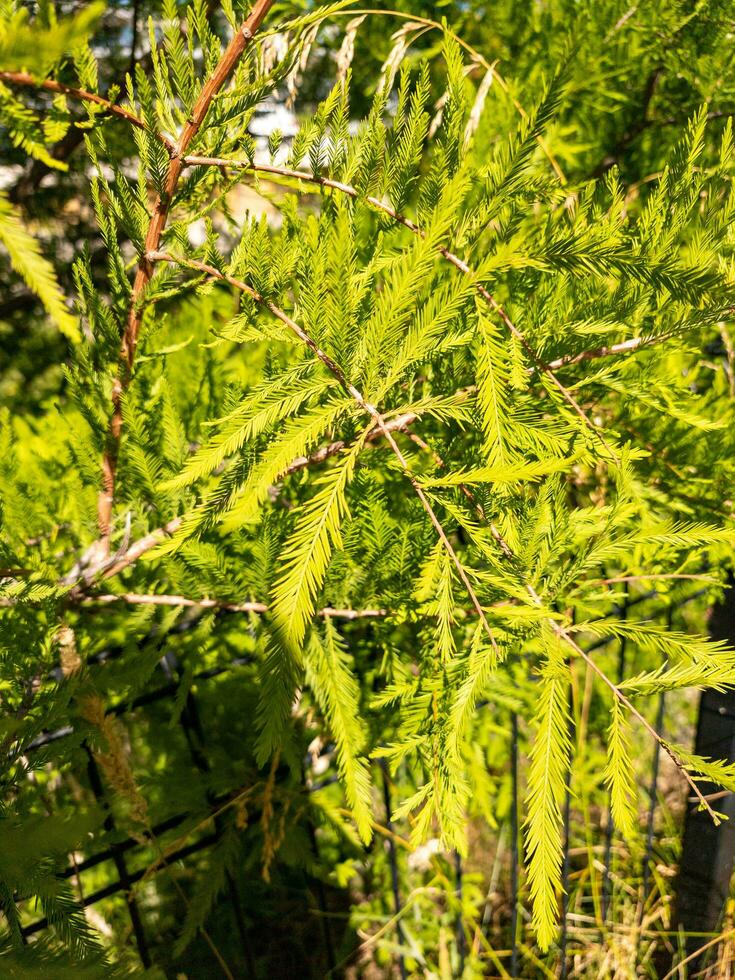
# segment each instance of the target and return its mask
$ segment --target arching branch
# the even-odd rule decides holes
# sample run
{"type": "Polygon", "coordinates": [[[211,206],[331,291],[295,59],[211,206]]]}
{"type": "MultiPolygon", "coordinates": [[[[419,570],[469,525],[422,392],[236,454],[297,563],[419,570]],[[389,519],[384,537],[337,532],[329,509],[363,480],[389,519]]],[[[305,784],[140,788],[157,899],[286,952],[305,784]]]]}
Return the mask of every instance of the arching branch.
{"type": "MultiPolygon", "coordinates": [[[[64,95],[73,99],[101,106],[107,114],[113,115],[126,121],[135,127],[147,132],[152,132],[143,119],[137,116],[132,112],[96,93],[64,84],[52,79],[40,80],[25,72],[0,71],[0,82],[18,86],[22,86],[64,95]]],[[[157,138],[170,150],[174,150],[174,143],[161,133],[152,133],[157,138]]]]}
{"type": "MultiPolygon", "coordinates": [[[[515,324],[504,308],[482,283],[476,282],[475,287],[478,294],[503,322],[509,331],[521,344],[538,369],[547,375],[562,397],[604,447],[611,459],[617,461],[616,455],[605,439],[600,428],[589,417],[574,396],[556,375],[554,369],[541,358],[515,324]]],[[[278,175],[336,190],[356,199],[361,197],[357,189],[346,183],[292,169],[214,157],[188,156],[184,161],[186,165],[214,166],[222,168],[233,167],[251,171],[278,175]]],[[[375,196],[367,195],[363,198],[369,205],[384,213],[419,237],[424,237],[424,231],[412,221],[375,196]]],[[[437,249],[443,258],[465,275],[474,277],[475,273],[467,263],[444,246],[437,249]]]]}

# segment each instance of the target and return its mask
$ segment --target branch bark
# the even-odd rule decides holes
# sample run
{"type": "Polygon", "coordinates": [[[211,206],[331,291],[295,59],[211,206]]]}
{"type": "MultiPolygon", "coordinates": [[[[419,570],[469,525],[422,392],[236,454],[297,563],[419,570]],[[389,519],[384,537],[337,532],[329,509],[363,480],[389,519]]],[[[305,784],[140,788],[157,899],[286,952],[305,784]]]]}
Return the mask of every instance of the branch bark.
{"type": "Polygon", "coordinates": [[[213,99],[229,78],[239,60],[262,23],[274,0],[257,0],[249,16],[234,35],[211,76],[205,83],[173,148],[162,193],[156,200],[135,277],[127,320],[121,344],[119,373],[113,386],[113,407],[106,448],[103,459],[103,487],[98,499],[98,521],[102,554],[108,555],[119,446],[122,429],[122,400],[131,380],[143,312],[141,301],[155,269],[148,254],[158,249],[183,167],[183,157],[199,131],[213,99]]]}
{"type": "MultiPolygon", "coordinates": [[[[236,613],[266,613],[269,609],[268,605],[258,602],[231,602],[208,598],[194,599],[180,595],[156,594],[120,593],[122,594],[101,594],[85,596],[82,600],[81,605],[106,605],[118,603],[161,606],[190,607],[205,609],[214,609],[236,613]]],[[[386,609],[357,609],[325,607],[317,611],[317,615],[323,618],[330,617],[351,620],[366,618],[380,618],[389,615],[386,609]]]]}
{"type": "MultiPolygon", "coordinates": [[[[61,83],[52,79],[40,80],[25,72],[0,71],[0,81],[8,84],[39,89],[65,95],[76,100],[83,101],[98,105],[104,108],[105,112],[123,119],[137,128],[150,132],[149,128],[143,120],[130,111],[95,93],[61,83]]],[[[169,139],[161,134],[154,133],[169,149],[173,149],[173,145],[169,139]]]]}

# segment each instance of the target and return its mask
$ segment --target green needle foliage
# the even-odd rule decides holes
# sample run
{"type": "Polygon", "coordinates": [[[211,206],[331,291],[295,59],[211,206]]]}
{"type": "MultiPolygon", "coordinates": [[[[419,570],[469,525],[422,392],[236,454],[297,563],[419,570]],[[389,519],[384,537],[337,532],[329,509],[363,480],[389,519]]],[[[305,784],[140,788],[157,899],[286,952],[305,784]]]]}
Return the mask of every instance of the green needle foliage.
{"type": "MultiPolygon", "coordinates": [[[[723,52],[702,39],[734,14],[732,4],[656,4],[657,14],[588,4],[540,77],[519,92],[448,26],[396,21],[393,47],[369,92],[355,91],[348,63],[362,28],[356,24],[294,137],[258,148],[251,132],[259,106],[285,89],[315,86],[309,68],[345,25],[346,4],[274,12],[223,74],[216,67],[249,10],[228,1],[220,24],[202,0],[183,7],[167,0],[149,23],[150,65],[138,65],[112,94],[99,89],[104,70],[86,40],[100,14],[95,5],[64,21],[44,3],[34,24],[19,6],[3,3],[0,39],[0,121],[14,147],[44,164],[69,128],[82,128],[89,178],[86,201],[104,258],[80,248],[73,261],[73,316],[48,262],[5,198],[0,198],[0,244],[70,342],[62,389],[34,415],[4,412],[0,437],[0,677],[6,824],[20,855],[0,861],[0,899],[20,971],[21,902],[34,895],[70,956],[94,970],[101,944],[53,873],[83,832],[60,821],[48,838],[38,830],[47,774],[77,773],[86,746],[100,764],[118,820],[153,845],[153,816],[179,798],[195,813],[233,784],[261,816],[253,823],[229,803],[211,877],[195,889],[176,955],[194,940],[244,853],[236,834],[256,826],[266,877],[280,847],[292,862],[311,862],[304,813],[317,814],[353,856],[383,827],[376,759],[386,760],[394,790],[392,818],[414,850],[432,838],[466,856],[477,829],[507,820],[509,718],[521,717],[523,836],[534,955],[544,956],[557,940],[562,878],[564,794],[584,768],[583,798],[608,796],[615,829],[634,848],[643,801],[632,756],[640,738],[664,751],[691,795],[702,777],[735,789],[733,766],[691,754],[683,727],[665,739],[650,723],[660,692],[735,687],[735,651],[686,630],[615,615],[617,603],[655,589],[674,600],[691,577],[717,597],[732,565],[731,499],[735,385],[732,327],[735,159],[731,121],[703,93],[687,119],[667,120],[655,168],[632,181],[622,155],[591,171],[577,164],[593,143],[591,116],[595,78],[605,105],[626,72],[611,49],[631,16],[641,31],[682,33],[681,63],[694,54],[703,78],[720,77],[723,52]],[[124,741],[104,707],[130,703],[145,687],[170,642],[184,665],[176,705],[183,711],[195,671],[240,656],[247,662],[228,691],[234,737],[193,789],[166,773],[152,735],[124,741]],[[304,767],[322,752],[339,781],[303,803],[304,767]],[[618,679],[610,649],[586,652],[596,639],[627,644],[626,673],[618,679]],[[65,724],[74,734],[35,753],[34,739],[65,724]],[[585,676],[593,711],[577,739],[585,676]],[[112,644],[121,654],[103,666],[88,666],[112,644]],[[595,64],[586,44],[595,20],[595,64]]],[[[540,33],[565,5],[537,4],[540,33]]],[[[666,97],[671,98],[673,54],[661,54],[666,97]]],[[[38,946],[38,962],[55,963],[60,949],[38,946]]]]}
{"type": "Polygon", "coordinates": [[[77,320],[68,310],[56,280],[53,268],[43,256],[35,239],[28,233],[4,196],[0,194],[0,242],[8,254],[14,268],[39,297],[51,318],[62,332],[72,341],[80,339],[77,320]]]}

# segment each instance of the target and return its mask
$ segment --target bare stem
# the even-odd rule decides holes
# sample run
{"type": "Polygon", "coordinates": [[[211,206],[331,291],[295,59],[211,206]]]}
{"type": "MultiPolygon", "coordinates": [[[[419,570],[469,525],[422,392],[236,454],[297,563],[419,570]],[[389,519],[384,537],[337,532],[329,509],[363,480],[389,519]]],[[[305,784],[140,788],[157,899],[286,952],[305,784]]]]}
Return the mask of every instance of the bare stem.
{"type": "Polygon", "coordinates": [[[95,93],[61,83],[52,79],[40,80],[25,72],[0,71],[0,81],[9,84],[34,88],[64,95],[77,100],[94,104],[103,107],[105,112],[123,119],[137,128],[151,133],[165,145],[169,150],[173,150],[174,146],[173,142],[161,133],[152,132],[143,120],[132,112],[95,93]]]}
{"type": "MultiPolygon", "coordinates": [[[[145,605],[179,607],[191,607],[205,609],[214,609],[236,613],[253,613],[262,614],[269,611],[268,605],[258,602],[231,602],[215,599],[205,598],[195,599],[181,595],[123,593],[119,594],[99,594],[86,596],[81,600],[81,605],[107,605],[119,603],[134,605],[145,605]]],[[[353,620],[365,618],[381,618],[389,615],[386,609],[358,609],[325,607],[317,611],[317,616],[353,620]]]]}
{"type": "Polygon", "coordinates": [[[236,32],[210,77],[204,85],[172,150],[163,191],[156,200],[137,269],[132,291],[128,315],[120,350],[120,370],[113,386],[113,407],[106,447],[103,458],[103,486],[98,499],[98,523],[103,555],[109,553],[109,545],[118,455],[123,421],[122,414],[123,397],[130,383],[143,313],[141,301],[155,269],[148,256],[159,247],[177,186],[183,169],[183,156],[198,133],[213,99],[228,79],[272,5],[273,0],[257,0],[250,15],[236,32]]]}
{"type": "Polygon", "coordinates": [[[667,334],[648,338],[640,337],[631,338],[625,341],[614,344],[602,346],[575,354],[569,354],[548,362],[548,366],[554,370],[588,360],[617,355],[630,353],[641,347],[647,347],[670,339],[674,334],[667,334]]]}

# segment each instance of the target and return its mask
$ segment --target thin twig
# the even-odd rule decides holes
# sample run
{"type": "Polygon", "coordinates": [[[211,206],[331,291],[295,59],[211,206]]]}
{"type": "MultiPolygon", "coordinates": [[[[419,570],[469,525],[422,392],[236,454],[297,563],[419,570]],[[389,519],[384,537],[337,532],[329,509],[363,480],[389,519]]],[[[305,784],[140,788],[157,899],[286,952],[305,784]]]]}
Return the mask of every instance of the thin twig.
{"type": "Polygon", "coordinates": [[[286,313],[248,284],[221,272],[207,263],[173,256],[166,253],[153,251],[146,256],[150,262],[161,261],[188,267],[231,285],[245,293],[267,309],[284,324],[304,343],[335,378],[356,403],[372,420],[375,426],[387,441],[405,476],[410,483],[436,531],[443,546],[452,561],[493,647],[497,649],[496,641],[473,586],[426,494],[411,470],[388,425],[377,408],[367,401],[356,387],[348,380],[340,366],[286,313]]]}
{"type": "MultiPolygon", "coordinates": [[[[540,357],[510,317],[504,308],[481,283],[475,282],[476,291],[504,323],[509,331],[521,344],[538,369],[547,375],[567,403],[602,444],[613,460],[617,462],[617,457],[603,436],[599,426],[592,421],[566,386],[559,380],[551,366],[540,357]]],[[[248,161],[240,161],[214,157],[188,156],[184,161],[186,165],[233,167],[255,172],[262,172],[311,183],[339,191],[355,199],[361,198],[359,192],[352,185],[288,168],[265,165],[256,165],[248,161]]],[[[386,203],[371,195],[365,195],[364,201],[384,213],[419,237],[425,237],[424,230],[386,203]]],[[[442,257],[465,275],[475,279],[475,273],[467,263],[445,247],[439,247],[438,251],[442,257]]]]}
{"type": "Polygon", "coordinates": [[[672,333],[656,336],[631,338],[625,341],[609,345],[603,345],[599,347],[573,354],[564,355],[547,363],[548,367],[554,370],[588,360],[623,354],[631,353],[641,347],[647,347],[670,339],[675,335],[672,333]]]}
{"type": "MultiPolygon", "coordinates": [[[[270,606],[259,602],[230,602],[222,600],[206,598],[195,599],[181,595],[122,593],[120,594],[98,594],[85,596],[81,601],[81,605],[107,605],[117,603],[180,607],[210,608],[235,613],[267,613],[270,606]]],[[[317,611],[316,615],[351,620],[366,618],[378,618],[388,616],[388,611],[384,609],[358,609],[325,607],[317,611]]]]}
{"type": "MultiPolygon", "coordinates": [[[[638,719],[643,726],[672,760],[677,768],[681,771],[693,792],[700,806],[709,813],[716,825],[720,824],[720,818],[713,810],[675,751],[636,708],[621,690],[577,643],[568,630],[553,619],[548,617],[546,624],[558,637],[569,645],[576,655],[582,658],[592,670],[608,687],[621,704],[629,710],[632,715],[638,719]]],[[[514,560],[515,555],[497,527],[492,521],[487,524],[494,539],[508,560],[514,560]]],[[[531,583],[522,578],[521,583],[534,604],[539,607],[543,605],[542,600],[531,583]]],[[[475,502],[477,515],[484,519],[484,511],[470,489],[463,486],[464,492],[475,502]]],[[[438,454],[427,445],[427,447],[443,467],[444,463],[438,454]]]]}
{"type": "Polygon", "coordinates": [[[52,79],[40,80],[25,72],[17,71],[0,71],[0,81],[9,84],[40,89],[64,95],[77,100],[91,103],[101,106],[105,112],[123,119],[137,128],[149,133],[161,141],[170,150],[174,149],[174,143],[164,135],[151,130],[145,121],[129,110],[95,93],[61,83],[52,79]]]}
{"type": "Polygon", "coordinates": [[[717,580],[710,575],[703,573],[692,573],[688,574],[680,573],[650,573],[652,574],[627,575],[595,580],[588,580],[585,584],[589,586],[598,584],[607,585],[611,584],[653,580],[698,580],[710,582],[716,584],[717,580]]]}

